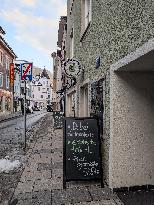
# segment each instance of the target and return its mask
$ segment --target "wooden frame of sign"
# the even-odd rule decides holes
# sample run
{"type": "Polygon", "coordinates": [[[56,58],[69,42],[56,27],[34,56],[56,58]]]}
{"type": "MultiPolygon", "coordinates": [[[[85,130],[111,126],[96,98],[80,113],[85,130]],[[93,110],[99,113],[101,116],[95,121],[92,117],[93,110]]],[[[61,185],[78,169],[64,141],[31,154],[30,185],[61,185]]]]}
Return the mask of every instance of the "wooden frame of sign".
{"type": "Polygon", "coordinates": [[[66,189],[66,182],[73,181],[101,181],[101,187],[103,187],[103,177],[102,166],[101,143],[99,126],[99,122],[97,118],[92,117],[80,118],[66,117],[65,119],[64,117],[63,139],[63,188],[66,189]]]}

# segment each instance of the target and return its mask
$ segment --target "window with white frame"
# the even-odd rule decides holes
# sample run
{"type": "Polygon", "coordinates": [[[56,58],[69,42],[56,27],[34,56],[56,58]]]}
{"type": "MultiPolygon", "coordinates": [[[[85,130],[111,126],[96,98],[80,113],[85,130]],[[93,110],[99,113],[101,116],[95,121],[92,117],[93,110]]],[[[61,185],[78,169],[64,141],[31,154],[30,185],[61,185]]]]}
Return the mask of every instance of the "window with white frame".
{"type": "Polygon", "coordinates": [[[82,9],[82,18],[81,16],[82,22],[81,21],[82,30],[81,28],[83,34],[84,32],[91,21],[92,13],[92,8],[91,10],[92,4],[92,0],[82,0],[81,9],[82,7],[81,11],[82,9]]]}
{"type": "Polygon", "coordinates": [[[0,73],[0,87],[3,87],[3,75],[4,74],[0,73]]]}
{"type": "Polygon", "coordinates": [[[3,64],[3,52],[4,51],[0,50],[0,64],[3,64]]]}
{"type": "Polygon", "coordinates": [[[6,88],[9,89],[9,76],[6,76],[6,88]]]}

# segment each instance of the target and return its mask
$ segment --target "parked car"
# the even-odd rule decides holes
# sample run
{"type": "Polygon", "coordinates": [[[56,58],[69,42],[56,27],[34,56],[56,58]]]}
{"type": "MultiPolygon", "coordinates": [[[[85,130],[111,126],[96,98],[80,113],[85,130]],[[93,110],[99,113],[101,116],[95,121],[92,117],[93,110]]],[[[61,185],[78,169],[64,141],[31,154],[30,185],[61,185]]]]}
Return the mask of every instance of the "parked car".
{"type": "Polygon", "coordinates": [[[51,105],[47,105],[47,109],[46,107],[47,112],[53,112],[53,109],[51,105]]]}
{"type": "Polygon", "coordinates": [[[33,109],[33,111],[40,111],[40,108],[36,106],[34,106],[33,109]]]}
{"type": "Polygon", "coordinates": [[[33,109],[32,106],[28,106],[26,109],[26,113],[33,113],[33,109]]]}

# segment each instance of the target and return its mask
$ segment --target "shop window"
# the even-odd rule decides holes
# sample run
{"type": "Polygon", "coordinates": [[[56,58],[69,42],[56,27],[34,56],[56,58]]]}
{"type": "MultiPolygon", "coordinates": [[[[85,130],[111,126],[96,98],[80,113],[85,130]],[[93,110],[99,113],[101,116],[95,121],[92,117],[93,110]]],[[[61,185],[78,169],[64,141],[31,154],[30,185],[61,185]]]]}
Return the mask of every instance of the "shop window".
{"type": "Polygon", "coordinates": [[[90,115],[93,116],[97,117],[99,120],[99,122],[101,134],[103,133],[103,115],[104,111],[103,98],[103,80],[105,79],[102,79],[98,81],[91,84],[91,106],[90,115]]]}
{"type": "Polygon", "coordinates": [[[4,74],[0,73],[0,87],[3,87],[3,75],[4,74]]]}
{"type": "Polygon", "coordinates": [[[71,93],[68,97],[69,103],[68,107],[69,105],[69,111],[68,109],[69,113],[69,116],[76,116],[76,92],[71,93]]]}

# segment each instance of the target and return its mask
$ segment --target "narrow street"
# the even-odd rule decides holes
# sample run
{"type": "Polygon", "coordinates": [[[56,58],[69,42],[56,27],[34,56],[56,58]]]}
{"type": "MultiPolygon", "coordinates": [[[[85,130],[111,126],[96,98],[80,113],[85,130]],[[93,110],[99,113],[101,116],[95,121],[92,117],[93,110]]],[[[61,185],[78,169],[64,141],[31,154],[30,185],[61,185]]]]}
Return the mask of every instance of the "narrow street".
{"type": "MultiPolygon", "coordinates": [[[[22,144],[23,144],[23,131],[24,123],[23,116],[19,116],[21,117],[10,119],[9,120],[0,122],[0,156],[6,156],[8,151],[10,156],[10,150],[15,149],[16,149],[16,145],[17,147],[22,144]]],[[[46,111],[38,111],[40,112],[35,112],[32,114],[28,114],[27,117],[27,129],[30,130],[31,126],[35,125],[40,119],[46,115],[46,111]]]]}
{"type": "Polygon", "coordinates": [[[20,176],[24,167],[24,165],[26,161],[26,156],[25,154],[28,149],[29,151],[29,143],[31,140],[31,144],[35,140],[35,136],[37,136],[37,134],[36,134],[39,130],[40,123],[44,120],[47,114],[45,111],[39,111],[41,112],[36,112],[27,116],[27,148],[25,152],[23,149],[23,116],[16,118],[7,120],[3,122],[0,122],[0,160],[11,160],[9,161],[13,162],[17,159],[20,163],[20,166],[13,170],[9,171],[2,171],[0,166],[0,204],[4,204],[4,201],[8,201],[9,199],[12,195],[15,187],[20,179],[20,176]]]}

